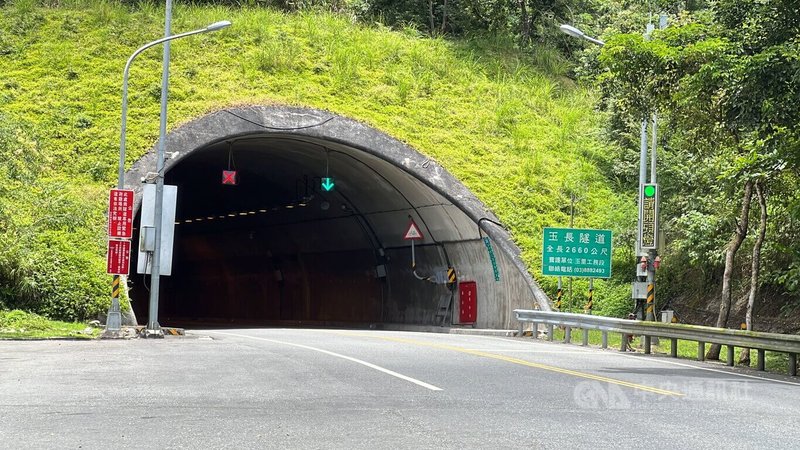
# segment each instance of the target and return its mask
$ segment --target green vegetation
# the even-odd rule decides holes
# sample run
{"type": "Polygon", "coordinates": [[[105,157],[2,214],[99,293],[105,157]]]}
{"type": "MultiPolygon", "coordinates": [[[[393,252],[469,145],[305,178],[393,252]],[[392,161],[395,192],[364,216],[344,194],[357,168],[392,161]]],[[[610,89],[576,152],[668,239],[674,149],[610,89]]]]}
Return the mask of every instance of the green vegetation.
{"type": "MultiPolygon", "coordinates": [[[[646,112],[659,112],[659,189],[667,248],[663,249],[658,292],[659,307],[668,301],[684,322],[735,324],[744,321],[744,300],[753,292],[756,329],[784,329],[800,308],[800,186],[797,126],[800,116],[798,24],[792,2],[742,0],[629,2],[610,0],[431,1],[341,0],[203,0],[175,6],[174,32],[195,29],[221,19],[233,20],[232,28],[173,42],[168,128],[229,105],[281,103],[329,110],[364,122],[406,142],[437,161],[467,185],[508,226],[535,275],[539,273],[542,227],[569,224],[570,198],[577,198],[575,226],[614,230],[613,279],[595,283],[595,313],[620,317],[631,310],[630,287],[634,266],[639,121],[646,112]],[[607,42],[603,49],[558,33],[555,26],[566,21],[607,42]],[[641,35],[653,7],[669,13],[670,25],[645,40],[641,35]],[[763,250],[752,237],[760,234],[761,217],[765,218],[763,250]],[[731,311],[713,309],[731,302],[731,311]]],[[[11,0],[2,2],[0,28],[0,309],[19,308],[69,320],[94,316],[108,306],[109,279],[103,272],[106,191],[114,183],[118,151],[121,78],[124,63],[135,49],[163,34],[163,10],[153,2],[97,0],[11,0]]],[[[161,51],[152,48],[133,64],[129,94],[128,165],[152,148],[157,138],[161,51]]],[[[583,312],[588,283],[575,280],[565,311],[583,312]]],[[[555,293],[555,279],[537,277],[547,292],[555,293]]]]}
{"type": "MultiPolygon", "coordinates": [[[[611,166],[610,154],[598,135],[603,118],[592,110],[596,97],[564,76],[568,64],[547,47],[523,53],[504,37],[454,40],[427,37],[410,27],[395,32],[380,26],[364,26],[338,15],[314,12],[285,13],[270,9],[176,5],[173,31],[197,29],[217,20],[230,19],[235,25],[224,31],[175,41],[172,46],[169,128],[208,112],[234,104],[286,103],[330,110],[365,122],[404,141],[441,163],[480,197],[509,226],[532,268],[540,265],[541,227],[568,224],[568,198],[572,193],[581,197],[575,226],[630,229],[634,200],[614,194],[601,169],[611,166]]],[[[0,34],[0,106],[8,138],[0,142],[6,155],[16,151],[30,159],[27,175],[3,178],[1,219],[8,239],[2,241],[0,271],[7,288],[0,299],[9,308],[17,305],[55,317],[71,319],[90,317],[107,307],[109,277],[103,275],[105,193],[115,180],[118,152],[121,76],[125,61],[136,48],[163,33],[163,12],[147,2],[131,6],[101,1],[77,2],[49,9],[29,0],[6,2],[0,34]]],[[[157,137],[161,52],[144,52],[133,65],[129,90],[128,165],[153,147],[157,137]]],[[[13,158],[4,158],[0,165],[11,173],[13,158]]]]}
{"type": "Polygon", "coordinates": [[[88,327],[86,324],[69,322],[52,321],[38,315],[17,310],[0,311],[0,339],[40,339],[63,338],[88,339],[96,337],[101,329],[88,327]]]}

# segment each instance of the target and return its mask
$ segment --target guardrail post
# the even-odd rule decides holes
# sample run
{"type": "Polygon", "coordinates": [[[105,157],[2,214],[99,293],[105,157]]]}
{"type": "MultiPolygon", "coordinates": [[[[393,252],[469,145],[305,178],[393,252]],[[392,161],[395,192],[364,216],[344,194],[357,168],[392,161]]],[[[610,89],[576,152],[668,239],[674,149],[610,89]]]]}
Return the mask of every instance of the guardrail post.
{"type": "Polygon", "coordinates": [[[676,358],[678,357],[678,342],[677,338],[671,338],[671,357],[676,358]]]}
{"type": "Polygon", "coordinates": [[[647,354],[651,354],[651,337],[645,334],[644,339],[644,353],[647,354]]]}
{"type": "Polygon", "coordinates": [[[566,328],[565,326],[565,332],[564,343],[570,343],[571,341],[571,329],[568,325],[566,328]]]}
{"type": "Polygon", "coordinates": [[[587,328],[585,328],[581,331],[583,331],[583,337],[582,346],[588,346],[589,336],[589,329],[587,328]]]}
{"type": "Polygon", "coordinates": [[[789,353],[789,367],[788,372],[790,376],[796,376],[797,374],[797,354],[793,353],[789,353]]]}
{"type": "Polygon", "coordinates": [[[757,370],[762,371],[766,370],[765,369],[765,350],[761,349],[757,349],[757,370]]]}
{"type": "Polygon", "coordinates": [[[538,322],[532,322],[531,332],[532,336],[531,334],[532,339],[537,339],[538,333],[538,322]]]}
{"type": "Polygon", "coordinates": [[[551,322],[551,324],[548,324],[548,340],[552,342],[554,339],[554,326],[551,322]]]}
{"type": "Polygon", "coordinates": [[[524,321],[523,323],[520,319],[518,329],[518,335],[519,337],[523,337],[524,329],[524,321]]]}
{"type": "Polygon", "coordinates": [[[607,331],[603,330],[601,333],[601,337],[602,341],[601,346],[603,349],[607,349],[608,347],[608,335],[607,331]]]}
{"type": "Polygon", "coordinates": [[[730,366],[734,366],[734,362],[735,354],[734,356],[735,351],[735,347],[732,345],[728,345],[727,348],[727,365],[730,366]]]}
{"type": "Polygon", "coordinates": [[[621,333],[621,340],[620,351],[622,352],[626,352],[627,350],[627,343],[629,338],[628,334],[623,333],[622,335],[621,333]]]}
{"type": "Polygon", "coordinates": [[[698,347],[697,360],[700,361],[704,361],[705,359],[705,342],[699,341],[698,342],[698,347]]]}

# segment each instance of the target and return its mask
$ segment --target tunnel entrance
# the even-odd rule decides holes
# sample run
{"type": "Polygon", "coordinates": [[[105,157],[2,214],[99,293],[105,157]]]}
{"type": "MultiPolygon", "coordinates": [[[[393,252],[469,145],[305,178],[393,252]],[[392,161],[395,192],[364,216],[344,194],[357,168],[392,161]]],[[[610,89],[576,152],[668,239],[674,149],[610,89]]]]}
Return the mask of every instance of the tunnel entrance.
{"type": "MultiPolygon", "coordinates": [[[[161,278],[159,321],[163,326],[202,323],[337,325],[386,323],[447,324],[458,321],[458,297],[439,275],[452,266],[460,279],[477,281],[481,295],[476,326],[509,327],[513,308],[533,306],[538,291],[503,228],[492,225],[477,229],[481,217],[498,221],[466,188],[439,166],[407,146],[363,124],[322,111],[277,106],[225,109],[188,123],[168,135],[165,183],[178,186],[172,275],[161,278]],[[402,238],[411,217],[419,225],[425,239],[416,245],[417,271],[412,273],[410,243],[402,238]],[[505,279],[495,281],[481,234],[489,235],[500,250],[499,264],[505,279]],[[236,170],[236,185],[223,184],[223,172],[236,170]]],[[[129,294],[137,318],[147,317],[149,276],[130,275],[129,294]]],[[[126,184],[140,190],[147,173],[155,171],[154,150],[134,164],[126,177],[126,184]]],[[[133,240],[138,243],[138,223],[133,240]]]]}

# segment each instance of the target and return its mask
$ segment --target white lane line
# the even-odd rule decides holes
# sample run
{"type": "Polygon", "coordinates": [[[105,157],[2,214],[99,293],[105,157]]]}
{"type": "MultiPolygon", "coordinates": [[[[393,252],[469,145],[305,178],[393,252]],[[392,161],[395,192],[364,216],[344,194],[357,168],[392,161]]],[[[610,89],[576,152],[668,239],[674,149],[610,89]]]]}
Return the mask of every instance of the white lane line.
{"type": "MultiPolygon", "coordinates": [[[[618,352],[611,350],[604,350],[594,347],[570,350],[571,351],[577,353],[604,355],[616,357],[626,357],[635,359],[641,362],[653,362],[690,368],[729,375],[737,377],[746,378],[795,386],[800,386],[800,383],[770,378],[763,376],[753,375],[718,369],[663,359],[662,357],[643,357],[641,353],[633,354],[618,352]]],[[[516,340],[519,338],[512,338],[493,336],[469,335],[450,334],[446,336],[454,336],[474,338],[510,343],[526,345],[533,344],[538,346],[557,345],[575,345],[573,344],[563,344],[558,341],[548,341],[528,339],[529,340],[516,340]]],[[[557,350],[552,353],[559,353],[557,350]]]]}
{"type": "Polygon", "coordinates": [[[676,361],[666,360],[662,360],[661,357],[652,357],[654,358],[638,356],[631,354],[624,354],[620,352],[615,356],[627,357],[641,360],[642,361],[653,361],[678,366],[691,368],[741,377],[754,379],[767,382],[771,382],[791,385],[796,386],[800,386],[800,383],[781,380],[754,375],[739,373],[731,371],[699,366],[691,364],[681,363],[676,361]]]}
{"type": "Polygon", "coordinates": [[[367,367],[392,376],[412,383],[433,391],[442,391],[443,389],[413,378],[401,374],[362,360],[326,350],[300,344],[252,336],[215,331],[203,331],[210,333],[237,337],[258,340],[310,350],[347,360],[367,367]]]}
{"type": "MultiPolygon", "coordinates": [[[[771,382],[796,386],[800,386],[800,383],[770,378],[763,376],[753,375],[736,372],[680,362],[671,360],[663,359],[663,357],[647,357],[640,353],[633,354],[618,352],[611,350],[603,350],[595,347],[590,347],[574,353],[595,353],[599,355],[607,355],[617,357],[626,357],[635,359],[641,362],[653,362],[696,369],[706,371],[719,373],[738,377],[754,379],[767,382],[771,382]]],[[[555,345],[562,344],[559,342],[551,342],[547,341],[539,342],[531,340],[529,341],[518,341],[502,337],[486,336],[479,337],[506,342],[514,342],[522,344],[527,344],[532,343],[536,344],[555,345]]],[[[573,344],[563,344],[567,346],[573,344]]]]}

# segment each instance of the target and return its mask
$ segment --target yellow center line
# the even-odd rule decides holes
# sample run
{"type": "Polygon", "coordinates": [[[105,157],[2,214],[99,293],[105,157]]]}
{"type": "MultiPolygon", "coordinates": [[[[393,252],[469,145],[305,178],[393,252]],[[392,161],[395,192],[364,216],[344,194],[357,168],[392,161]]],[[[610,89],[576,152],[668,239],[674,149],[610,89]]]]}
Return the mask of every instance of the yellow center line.
{"type": "Polygon", "coordinates": [[[539,369],[607,383],[667,396],[685,396],[682,393],[634,383],[612,378],[562,368],[486,352],[478,350],[468,349],[449,345],[432,343],[410,339],[381,336],[376,336],[360,333],[352,333],[332,331],[331,333],[345,336],[358,337],[367,337],[382,340],[428,347],[468,354],[507,362],[520,365],[539,369]]]}

